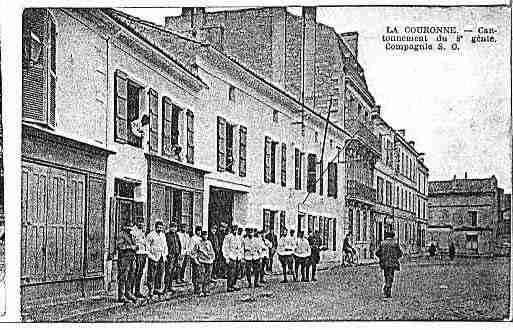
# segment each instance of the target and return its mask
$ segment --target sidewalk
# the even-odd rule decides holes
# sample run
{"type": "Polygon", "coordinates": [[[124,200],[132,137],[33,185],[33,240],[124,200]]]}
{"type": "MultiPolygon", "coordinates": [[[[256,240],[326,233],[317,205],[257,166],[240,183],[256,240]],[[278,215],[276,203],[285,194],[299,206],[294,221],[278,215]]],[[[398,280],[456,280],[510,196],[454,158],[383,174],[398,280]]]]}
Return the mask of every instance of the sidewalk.
{"type": "MultiPolygon", "coordinates": [[[[76,300],[56,303],[55,304],[33,305],[22,310],[22,320],[26,322],[62,322],[75,317],[88,314],[122,307],[124,304],[117,302],[115,295],[109,295],[105,295],[81,298],[76,300]]],[[[154,304],[191,295],[193,290],[192,284],[186,284],[173,287],[176,293],[172,295],[167,295],[154,301],[148,302],[139,301],[137,305],[129,304],[135,308],[140,305],[154,304]]],[[[218,280],[211,287],[211,294],[225,292],[226,288],[226,280],[218,280]]],[[[339,262],[326,262],[318,265],[318,271],[324,271],[341,266],[339,262]]],[[[274,273],[266,276],[275,277],[281,276],[281,269],[275,269],[274,273]]],[[[362,266],[368,264],[363,262],[362,266]]]]}

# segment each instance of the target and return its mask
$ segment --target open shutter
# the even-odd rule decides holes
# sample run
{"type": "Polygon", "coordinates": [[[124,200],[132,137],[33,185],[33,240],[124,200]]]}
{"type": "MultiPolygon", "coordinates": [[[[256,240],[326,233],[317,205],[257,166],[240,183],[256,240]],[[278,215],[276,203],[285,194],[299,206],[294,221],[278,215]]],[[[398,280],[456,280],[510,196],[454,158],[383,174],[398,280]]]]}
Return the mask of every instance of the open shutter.
{"type": "Polygon", "coordinates": [[[117,201],[115,197],[111,197],[110,199],[109,216],[109,230],[108,259],[111,260],[115,259],[116,251],[116,237],[117,233],[116,230],[117,226],[116,215],[117,205],[117,201]]]}
{"type": "Polygon", "coordinates": [[[243,126],[240,126],[239,151],[239,174],[242,178],[246,176],[246,170],[247,148],[247,128],[243,126]]]}
{"type": "Polygon", "coordinates": [[[187,120],[187,149],[186,158],[188,163],[193,164],[194,162],[194,115],[192,111],[191,110],[187,110],[186,114],[187,120]]]}
{"type": "Polygon", "coordinates": [[[171,126],[172,126],[171,122],[172,104],[169,98],[163,96],[162,101],[162,155],[169,157],[172,155],[171,131],[172,130],[171,126]]]}
{"type": "Polygon", "coordinates": [[[336,198],[337,196],[337,164],[334,162],[328,164],[328,196],[336,198]]]}
{"type": "Polygon", "coordinates": [[[226,120],[223,118],[218,116],[217,119],[217,169],[221,172],[225,171],[226,165],[226,120]]]}
{"type": "Polygon", "coordinates": [[[332,227],[333,225],[332,232],[333,251],[336,251],[336,225],[337,219],[335,218],[331,219],[333,220],[332,227]]]}
{"type": "Polygon", "coordinates": [[[308,157],[308,167],[307,172],[308,170],[307,177],[307,191],[310,192],[315,192],[316,190],[316,167],[317,169],[316,155],[314,154],[309,154],[308,157]]]}
{"type": "Polygon", "coordinates": [[[281,154],[281,185],[285,187],[286,185],[286,176],[287,156],[287,148],[285,143],[282,143],[281,154]]]}
{"type": "Polygon", "coordinates": [[[264,182],[268,183],[268,182],[272,181],[270,180],[271,174],[271,141],[270,137],[266,136],[264,142],[264,182]]]}
{"type": "Polygon", "coordinates": [[[295,189],[297,190],[301,190],[301,155],[299,149],[298,150],[296,147],[294,156],[295,164],[294,163],[295,170],[295,189]]]}
{"type": "Polygon", "coordinates": [[[55,127],[56,121],[55,117],[56,97],[56,78],[57,80],[56,71],[56,26],[51,15],[48,15],[48,28],[49,32],[48,39],[48,125],[51,127],[55,127]]]}
{"type": "Polygon", "coordinates": [[[322,195],[323,195],[324,189],[324,179],[323,181],[324,175],[323,162],[320,162],[319,167],[319,194],[322,195]]]}
{"type": "Polygon", "coordinates": [[[148,93],[149,113],[150,117],[149,132],[149,146],[150,152],[157,153],[158,151],[158,94],[154,89],[150,89],[148,93]]]}
{"type": "Polygon", "coordinates": [[[88,185],[88,209],[86,229],[87,234],[86,237],[86,266],[87,274],[91,275],[103,273],[103,260],[105,223],[104,219],[105,211],[104,207],[105,201],[105,180],[96,178],[90,178],[88,185]]]}
{"type": "Polygon", "coordinates": [[[127,126],[127,76],[123,71],[117,70],[115,74],[115,128],[115,142],[126,143],[128,135],[127,126]]]}

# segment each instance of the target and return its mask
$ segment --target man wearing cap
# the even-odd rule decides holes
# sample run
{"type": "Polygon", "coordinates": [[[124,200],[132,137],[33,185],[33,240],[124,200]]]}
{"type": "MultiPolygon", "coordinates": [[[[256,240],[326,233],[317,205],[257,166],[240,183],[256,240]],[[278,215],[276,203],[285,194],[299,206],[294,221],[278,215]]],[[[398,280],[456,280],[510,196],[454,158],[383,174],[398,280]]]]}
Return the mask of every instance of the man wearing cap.
{"type": "Polygon", "coordinates": [[[270,243],[271,241],[271,246],[269,249],[269,256],[268,263],[266,266],[266,270],[271,273],[272,273],[273,262],[277,247],[277,237],[275,233],[271,230],[264,236],[270,243]]]}
{"type": "Polygon", "coordinates": [[[123,227],[116,240],[116,247],[118,254],[118,275],[117,279],[118,283],[118,302],[122,302],[126,303],[131,301],[136,303],[136,298],[132,293],[132,287],[135,268],[136,243],[131,232],[133,225],[132,221],[128,220],[123,227]]]}
{"type": "Polygon", "coordinates": [[[160,219],[155,222],[155,230],[151,231],[147,236],[148,248],[148,275],[147,279],[149,291],[149,298],[151,298],[154,294],[161,295],[163,294],[162,286],[162,282],[166,260],[168,255],[168,249],[165,235],[163,231],[163,223],[160,219]]]}
{"type": "Polygon", "coordinates": [[[136,246],[135,275],[134,286],[135,296],[138,298],[143,298],[144,296],[141,291],[142,279],[144,271],[147,261],[147,253],[148,255],[144,219],[141,219],[137,224],[137,226],[134,226],[131,232],[135,242],[136,246]]]}
{"type": "Polygon", "coordinates": [[[222,244],[219,240],[218,230],[217,229],[217,225],[213,224],[210,229],[210,231],[208,234],[208,239],[211,243],[213,248],[216,255],[212,268],[212,278],[216,279],[216,278],[220,277],[220,271],[221,273],[220,264],[220,260],[222,256],[221,251],[221,244],[222,244]]]}
{"type": "Polygon", "coordinates": [[[288,238],[286,229],[282,229],[280,238],[278,240],[277,250],[278,258],[281,264],[283,273],[283,279],[280,283],[288,283],[287,274],[287,269],[291,263],[290,259],[292,259],[293,250],[289,242],[289,238],[288,238]]]}
{"type": "Polygon", "coordinates": [[[209,294],[208,286],[209,286],[211,279],[212,267],[215,257],[215,253],[211,243],[208,239],[208,231],[201,231],[201,239],[194,246],[191,252],[191,257],[193,264],[197,266],[198,277],[197,282],[201,289],[200,296],[205,296],[209,294]]]}
{"type": "Polygon", "coordinates": [[[178,260],[180,253],[181,249],[181,245],[180,240],[177,233],[177,226],[176,222],[171,222],[169,230],[166,234],[166,240],[168,251],[168,256],[166,264],[166,268],[165,283],[166,283],[165,290],[168,292],[175,293],[172,289],[172,281],[177,280],[178,276],[178,260]]]}
{"type": "Polygon", "coordinates": [[[222,247],[222,252],[227,264],[227,291],[230,292],[240,290],[236,287],[237,277],[237,266],[239,250],[239,241],[236,236],[237,232],[237,226],[235,225],[231,227],[231,232],[226,235],[223,242],[222,247]]]}
{"type": "Polygon", "coordinates": [[[253,235],[253,229],[247,227],[246,232],[246,236],[243,241],[244,254],[244,258],[246,265],[245,270],[249,288],[254,287],[261,287],[258,283],[258,275],[260,259],[260,244],[258,240],[253,235]],[[253,282],[251,281],[253,276],[253,282]]]}
{"type": "Polygon", "coordinates": [[[385,239],[381,242],[379,247],[375,254],[379,259],[379,263],[381,268],[384,272],[385,284],[383,289],[384,295],[387,299],[391,297],[391,291],[394,278],[394,273],[396,270],[400,270],[400,265],[399,260],[402,256],[402,252],[397,242],[394,241],[395,232],[386,232],[385,235],[385,239]]]}

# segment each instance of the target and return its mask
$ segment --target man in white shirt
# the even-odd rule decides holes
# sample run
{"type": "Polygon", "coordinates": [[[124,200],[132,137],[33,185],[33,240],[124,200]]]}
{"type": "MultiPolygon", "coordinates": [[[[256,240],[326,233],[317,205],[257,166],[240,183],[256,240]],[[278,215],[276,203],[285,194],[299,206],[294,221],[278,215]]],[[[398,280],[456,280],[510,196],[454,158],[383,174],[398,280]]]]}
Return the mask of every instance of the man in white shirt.
{"type": "Polygon", "coordinates": [[[179,258],[180,271],[179,278],[177,281],[179,284],[184,282],[185,273],[187,266],[189,262],[190,255],[190,251],[188,250],[190,237],[187,232],[187,224],[181,224],[178,233],[177,232],[180,241],[181,247],[181,252],[179,258]]]}
{"type": "MultiPolygon", "coordinates": [[[[194,294],[200,294],[199,272],[198,264],[191,262],[191,268],[192,272],[191,273],[192,281],[194,289],[194,294]]],[[[189,251],[191,251],[191,252],[195,249],[196,245],[200,243],[202,239],[201,237],[202,233],[202,227],[200,226],[196,226],[195,229],[194,234],[190,239],[190,247],[189,251]]]]}
{"type": "Polygon", "coordinates": [[[148,251],[147,247],[147,243],[145,231],[145,224],[144,219],[141,219],[137,225],[132,228],[131,234],[133,235],[136,245],[136,257],[135,280],[134,284],[135,296],[138,298],[143,298],[144,296],[141,292],[141,283],[144,270],[147,260],[148,251]]]}
{"type": "Polygon", "coordinates": [[[154,294],[161,295],[163,294],[162,285],[162,281],[164,273],[164,266],[167,259],[168,249],[165,235],[163,231],[163,224],[161,220],[155,220],[155,230],[149,233],[147,237],[148,249],[148,278],[149,298],[151,298],[154,294]]]}
{"type": "Polygon", "coordinates": [[[278,258],[281,264],[283,273],[283,279],[280,283],[288,283],[287,274],[287,268],[290,267],[291,262],[290,259],[292,259],[293,251],[289,238],[287,235],[287,231],[284,227],[281,232],[281,235],[278,240],[277,250],[278,258]]]}
{"type": "MultiPolygon", "coordinates": [[[[289,232],[289,236],[287,237],[287,241],[288,247],[293,251],[297,250],[296,249],[297,243],[297,239],[295,236],[295,230],[291,229],[289,232]]],[[[288,263],[289,271],[292,273],[294,282],[295,281],[297,281],[298,274],[296,272],[295,263],[298,263],[297,262],[295,257],[293,253],[292,256],[289,260],[289,265],[288,263]]]]}
{"type": "Polygon", "coordinates": [[[222,245],[222,252],[227,264],[228,269],[227,278],[227,291],[229,292],[241,290],[235,286],[237,281],[237,264],[239,256],[240,245],[240,241],[237,237],[237,226],[233,225],[229,233],[224,238],[222,245]]]}
{"type": "Polygon", "coordinates": [[[294,253],[296,260],[295,269],[295,273],[298,274],[299,268],[301,266],[301,282],[309,282],[309,271],[308,271],[310,255],[311,255],[311,250],[309,242],[304,236],[304,232],[299,230],[298,235],[297,244],[294,253]]]}
{"type": "Polygon", "coordinates": [[[259,243],[260,247],[260,262],[258,274],[258,282],[262,284],[266,283],[264,279],[265,271],[265,267],[266,267],[268,263],[269,253],[269,249],[272,245],[270,241],[267,240],[264,236],[264,232],[262,231],[258,231],[257,234],[257,239],[259,243]]]}
{"type": "Polygon", "coordinates": [[[246,265],[246,276],[248,283],[248,288],[254,287],[256,288],[261,287],[258,283],[258,275],[260,259],[260,250],[261,246],[258,239],[253,236],[253,229],[247,227],[246,232],[246,236],[243,241],[244,253],[244,258],[246,265]],[[252,275],[254,279],[252,284],[252,275]]]}

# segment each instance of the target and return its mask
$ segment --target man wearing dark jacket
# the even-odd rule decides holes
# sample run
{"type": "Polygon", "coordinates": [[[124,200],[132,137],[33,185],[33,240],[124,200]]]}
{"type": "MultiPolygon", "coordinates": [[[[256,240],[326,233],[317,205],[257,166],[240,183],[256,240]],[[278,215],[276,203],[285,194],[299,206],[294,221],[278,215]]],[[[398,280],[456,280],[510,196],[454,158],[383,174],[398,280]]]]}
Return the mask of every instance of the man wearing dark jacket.
{"type": "Polygon", "coordinates": [[[395,236],[393,232],[385,233],[385,240],[381,242],[379,247],[375,254],[379,259],[380,266],[384,272],[385,284],[383,290],[386,298],[391,298],[391,293],[392,285],[394,277],[394,273],[396,270],[400,270],[400,265],[399,260],[402,256],[402,252],[397,242],[394,241],[394,236],[395,236]]]}
{"type": "Polygon", "coordinates": [[[220,239],[219,234],[217,230],[216,224],[212,225],[210,229],[210,233],[208,235],[208,240],[210,241],[215,254],[215,258],[213,263],[212,272],[212,278],[216,279],[219,277],[221,269],[220,268],[220,264],[221,264],[220,260],[221,256],[221,246],[222,242],[220,242],[219,237],[220,239]]]}
{"type": "Polygon", "coordinates": [[[269,249],[269,258],[268,263],[266,266],[266,270],[271,273],[272,273],[273,262],[275,253],[277,249],[278,243],[277,235],[271,230],[263,237],[270,242],[271,242],[271,246],[269,249]]]}
{"type": "Polygon", "coordinates": [[[125,224],[122,231],[119,234],[116,240],[116,247],[118,255],[118,274],[117,278],[118,282],[118,302],[122,302],[126,303],[131,301],[135,303],[136,297],[132,294],[132,290],[134,279],[136,251],[136,244],[131,232],[133,225],[132,221],[128,220],[125,224]]]}
{"type": "Polygon", "coordinates": [[[181,245],[179,237],[177,233],[177,222],[171,222],[169,231],[166,234],[166,241],[168,249],[168,256],[166,264],[165,287],[166,292],[174,292],[172,289],[172,280],[178,280],[179,274],[179,270],[178,259],[180,255],[181,251],[181,245]]]}

